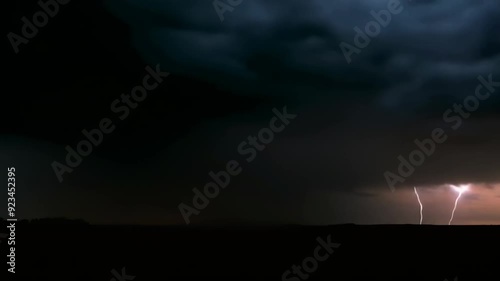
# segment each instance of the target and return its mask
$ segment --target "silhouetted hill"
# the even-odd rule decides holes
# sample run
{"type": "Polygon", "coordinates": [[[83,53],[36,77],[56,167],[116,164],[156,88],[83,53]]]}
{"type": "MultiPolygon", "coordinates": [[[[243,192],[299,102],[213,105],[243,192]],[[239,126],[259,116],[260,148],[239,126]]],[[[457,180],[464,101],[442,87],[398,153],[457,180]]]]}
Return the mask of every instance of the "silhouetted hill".
{"type": "MultiPolygon", "coordinates": [[[[17,277],[29,280],[112,280],[111,270],[126,267],[126,273],[135,276],[137,280],[190,280],[204,278],[226,279],[281,280],[283,273],[294,265],[301,265],[305,258],[313,256],[321,238],[326,242],[330,234],[331,243],[340,243],[340,247],[336,248],[325,261],[318,262],[318,269],[309,275],[308,280],[417,280],[442,281],[446,278],[451,281],[457,275],[459,280],[495,280],[497,264],[495,256],[500,250],[500,226],[429,226],[407,225],[364,226],[354,225],[320,226],[280,226],[216,227],[200,226],[196,227],[110,226],[87,225],[75,228],[70,224],[30,223],[18,226],[18,270],[17,277]]],[[[4,253],[6,244],[1,243],[0,247],[4,253]]],[[[290,275],[287,280],[299,280],[290,275]]],[[[327,251],[321,250],[320,254],[325,255],[327,251]]]]}

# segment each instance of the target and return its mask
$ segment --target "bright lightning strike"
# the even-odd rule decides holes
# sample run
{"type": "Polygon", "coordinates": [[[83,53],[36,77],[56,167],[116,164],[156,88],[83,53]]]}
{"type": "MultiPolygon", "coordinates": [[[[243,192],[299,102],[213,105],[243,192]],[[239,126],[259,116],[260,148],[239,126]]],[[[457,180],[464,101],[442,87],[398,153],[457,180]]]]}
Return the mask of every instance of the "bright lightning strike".
{"type": "Polygon", "coordinates": [[[422,224],[423,218],[423,206],[420,200],[419,195],[417,191],[416,187],[414,187],[414,191],[415,193],[420,206],[420,225],[422,224]]]}
{"type": "Polygon", "coordinates": [[[454,216],[454,214],[456,210],[458,202],[462,194],[463,193],[469,189],[470,185],[468,184],[466,185],[459,185],[461,186],[450,185],[454,190],[458,192],[458,195],[456,199],[449,223],[450,226],[454,216]]]}

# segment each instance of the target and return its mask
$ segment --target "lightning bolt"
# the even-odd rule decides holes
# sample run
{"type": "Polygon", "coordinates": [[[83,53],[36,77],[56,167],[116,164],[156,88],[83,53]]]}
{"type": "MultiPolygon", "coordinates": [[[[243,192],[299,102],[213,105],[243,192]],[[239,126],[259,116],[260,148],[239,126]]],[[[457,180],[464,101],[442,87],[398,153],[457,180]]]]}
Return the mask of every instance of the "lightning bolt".
{"type": "Polygon", "coordinates": [[[450,226],[451,224],[451,223],[454,217],[454,213],[455,213],[457,207],[458,201],[460,198],[463,192],[459,192],[459,193],[455,201],[454,207],[452,213],[449,223],[450,226]]]}
{"type": "Polygon", "coordinates": [[[470,185],[464,185],[458,186],[450,185],[453,189],[459,193],[455,201],[454,207],[453,209],[449,223],[450,226],[451,224],[451,223],[454,217],[454,214],[456,210],[458,202],[463,192],[467,191],[470,185]]]}
{"type": "Polygon", "coordinates": [[[419,195],[417,191],[416,187],[414,187],[414,191],[415,193],[420,206],[420,225],[422,224],[423,218],[423,206],[420,200],[419,195]]]}

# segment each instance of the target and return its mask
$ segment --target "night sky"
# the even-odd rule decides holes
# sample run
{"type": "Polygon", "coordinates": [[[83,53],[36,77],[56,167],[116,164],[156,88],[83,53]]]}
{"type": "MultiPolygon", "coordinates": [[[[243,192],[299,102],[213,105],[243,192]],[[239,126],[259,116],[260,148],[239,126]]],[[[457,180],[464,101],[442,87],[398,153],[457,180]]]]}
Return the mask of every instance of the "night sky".
{"type": "MultiPolygon", "coordinates": [[[[16,55],[6,35],[4,53],[3,122],[0,143],[2,167],[16,167],[18,214],[24,218],[55,217],[81,218],[93,223],[132,224],[185,224],[178,204],[193,206],[193,188],[201,189],[212,180],[208,173],[224,170],[229,161],[238,161],[241,172],[198,214],[190,217],[192,224],[225,222],[322,224],[352,223],[367,224],[419,224],[419,207],[412,187],[417,186],[424,206],[424,224],[447,224],[457,194],[447,184],[472,184],[470,189],[461,199],[453,224],[500,224],[500,85],[472,111],[463,115],[453,110],[481,86],[485,95],[489,89],[477,77],[500,81],[500,2],[491,0],[471,0],[441,1],[423,0],[401,1],[402,13],[392,15],[391,21],[348,63],[340,47],[342,41],[354,46],[355,27],[363,28],[374,18],[369,12],[387,9],[388,0],[244,0],[220,19],[212,1],[112,0],[69,2],[28,43],[20,45],[16,55]],[[75,148],[85,137],[81,131],[96,129],[103,118],[109,118],[116,128],[103,136],[103,141],[59,182],[52,166],[55,161],[64,164],[68,146],[75,148]],[[404,182],[397,182],[392,192],[383,173],[398,173],[399,155],[407,158],[417,147],[414,141],[430,138],[435,128],[441,128],[447,137],[404,182]],[[122,120],[111,108],[113,102],[143,83],[147,65],[170,74],[122,120]],[[250,154],[239,153],[239,145],[269,126],[276,111],[285,108],[294,118],[249,162],[250,154]]],[[[9,32],[21,33],[23,16],[31,17],[40,8],[35,0],[9,4],[9,32]]],[[[5,191],[0,194],[0,201],[7,202],[5,191]]]]}

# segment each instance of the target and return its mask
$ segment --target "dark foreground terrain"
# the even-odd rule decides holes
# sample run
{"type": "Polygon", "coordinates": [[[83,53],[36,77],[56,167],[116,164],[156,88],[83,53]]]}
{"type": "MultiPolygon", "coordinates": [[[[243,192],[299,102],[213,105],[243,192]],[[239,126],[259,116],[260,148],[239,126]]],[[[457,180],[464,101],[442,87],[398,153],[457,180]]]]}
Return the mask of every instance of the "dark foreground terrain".
{"type": "MultiPolygon", "coordinates": [[[[16,274],[9,274],[4,268],[1,280],[10,280],[14,275],[16,280],[87,280],[92,281],[161,280],[209,280],[378,280],[456,280],[498,280],[498,255],[500,248],[500,226],[430,226],[396,225],[368,226],[345,225],[312,227],[296,226],[265,227],[245,226],[203,227],[100,226],[76,223],[18,223],[16,230],[16,274]],[[283,279],[284,272],[292,269],[293,264],[301,267],[302,278],[290,271],[283,279]],[[112,270],[121,275],[122,267],[126,276],[114,276],[112,270]],[[302,268],[305,259],[310,274],[302,268]],[[315,255],[324,261],[313,261],[315,255]],[[325,243],[330,243],[328,250],[324,247],[325,243]]],[[[3,263],[6,264],[7,242],[3,238],[0,247],[3,263]]],[[[0,232],[6,232],[4,226],[0,232]]]]}

